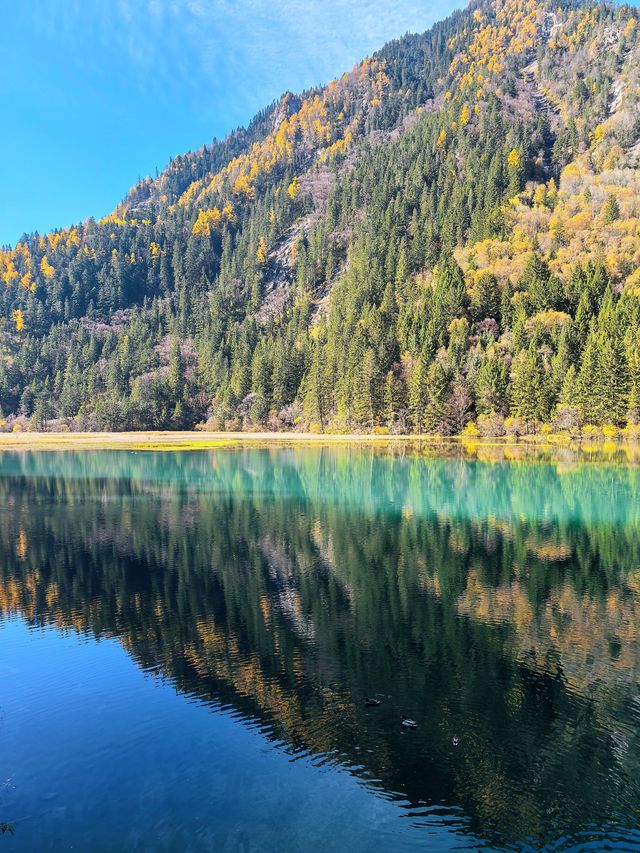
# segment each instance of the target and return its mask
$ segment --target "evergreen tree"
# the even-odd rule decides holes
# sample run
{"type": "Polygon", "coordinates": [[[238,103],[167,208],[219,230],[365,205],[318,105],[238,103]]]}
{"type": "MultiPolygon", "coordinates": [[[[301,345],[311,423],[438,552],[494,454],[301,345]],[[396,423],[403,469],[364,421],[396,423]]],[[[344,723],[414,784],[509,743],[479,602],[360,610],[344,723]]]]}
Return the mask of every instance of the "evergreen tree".
{"type": "Polygon", "coordinates": [[[168,383],[170,392],[174,398],[181,398],[185,392],[185,370],[179,339],[174,337],[171,343],[171,347],[169,363],[168,383]]]}
{"type": "Polygon", "coordinates": [[[408,404],[411,428],[414,433],[422,434],[425,430],[425,417],[427,405],[428,381],[427,372],[428,368],[426,363],[424,357],[420,356],[416,361],[411,372],[408,389],[408,404]]]}
{"type": "Polygon", "coordinates": [[[448,427],[445,417],[447,409],[447,400],[449,395],[451,375],[448,365],[439,357],[431,365],[428,372],[426,386],[428,401],[424,415],[425,430],[429,433],[448,433],[448,427]]]}
{"type": "Polygon", "coordinates": [[[489,414],[493,412],[505,414],[508,408],[508,392],[509,372],[506,363],[495,357],[485,357],[480,364],[476,380],[476,409],[479,414],[489,414]]]}
{"type": "Polygon", "coordinates": [[[545,372],[537,349],[533,342],[527,349],[519,352],[513,361],[511,373],[511,413],[524,421],[527,431],[535,431],[537,422],[545,420],[549,412],[549,398],[545,372]]]}
{"type": "Polygon", "coordinates": [[[612,223],[620,218],[620,208],[616,197],[612,192],[608,197],[603,210],[603,215],[605,226],[612,223]]]}

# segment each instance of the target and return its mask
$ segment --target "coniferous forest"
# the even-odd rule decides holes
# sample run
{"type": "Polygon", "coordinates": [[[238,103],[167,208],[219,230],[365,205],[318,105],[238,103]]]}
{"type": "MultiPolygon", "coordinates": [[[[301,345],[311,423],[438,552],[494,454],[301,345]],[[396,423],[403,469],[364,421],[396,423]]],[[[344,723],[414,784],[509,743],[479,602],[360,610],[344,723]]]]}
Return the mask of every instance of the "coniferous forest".
{"type": "Polygon", "coordinates": [[[476,1],[425,33],[393,41],[335,81],[297,96],[288,92],[242,129],[173,160],[157,177],[139,182],[110,215],[46,234],[25,234],[15,246],[0,249],[0,401],[2,429],[108,430],[209,428],[494,435],[531,433],[543,429],[637,433],[640,419],[640,13],[632,7],[576,2],[476,1]]]}

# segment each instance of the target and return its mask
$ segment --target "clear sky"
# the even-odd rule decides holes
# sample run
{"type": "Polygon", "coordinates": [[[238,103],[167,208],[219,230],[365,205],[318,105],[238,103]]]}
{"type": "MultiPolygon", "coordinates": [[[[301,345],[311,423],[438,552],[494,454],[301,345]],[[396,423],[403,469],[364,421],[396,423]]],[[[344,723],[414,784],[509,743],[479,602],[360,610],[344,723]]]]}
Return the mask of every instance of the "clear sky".
{"type": "Polygon", "coordinates": [[[288,89],[295,92],[332,79],[388,41],[409,31],[419,33],[463,3],[457,0],[32,0],[26,1],[0,3],[0,87],[3,119],[0,134],[0,243],[15,243],[24,232],[43,231],[109,213],[137,179],[164,167],[170,156],[183,153],[248,122],[252,115],[288,89]]]}

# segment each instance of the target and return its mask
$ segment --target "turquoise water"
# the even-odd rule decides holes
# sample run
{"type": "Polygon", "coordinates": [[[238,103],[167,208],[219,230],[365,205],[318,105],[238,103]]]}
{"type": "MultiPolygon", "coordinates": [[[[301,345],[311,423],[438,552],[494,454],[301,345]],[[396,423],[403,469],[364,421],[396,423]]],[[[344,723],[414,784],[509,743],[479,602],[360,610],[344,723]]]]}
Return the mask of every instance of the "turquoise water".
{"type": "Polygon", "coordinates": [[[0,819],[13,822],[14,834],[0,837],[0,850],[459,850],[640,850],[640,468],[630,465],[551,459],[493,462],[332,447],[266,450],[223,448],[214,451],[151,453],[125,451],[4,453],[0,462],[0,819]],[[410,732],[399,724],[403,713],[419,722],[410,732]],[[377,708],[364,707],[367,695],[381,700],[377,708]]]}

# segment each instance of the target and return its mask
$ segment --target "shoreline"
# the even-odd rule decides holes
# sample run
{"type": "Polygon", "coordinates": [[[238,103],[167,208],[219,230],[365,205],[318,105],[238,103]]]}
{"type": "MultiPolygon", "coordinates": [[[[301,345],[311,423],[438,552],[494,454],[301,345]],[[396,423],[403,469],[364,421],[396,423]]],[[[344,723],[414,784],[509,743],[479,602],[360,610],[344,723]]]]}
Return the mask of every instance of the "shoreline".
{"type": "Polygon", "coordinates": [[[158,449],[163,448],[202,449],[247,444],[261,445],[312,444],[400,444],[414,443],[453,446],[462,442],[460,437],[421,436],[417,435],[327,434],[288,432],[229,432],[173,431],[105,432],[78,432],[58,433],[22,432],[14,433],[0,433],[0,450],[15,448],[30,449],[50,447],[92,447],[124,449],[158,449]]]}
{"type": "Polygon", "coordinates": [[[473,436],[455,436],[445,437],[432,435],[320,434],[314,433],[260,432],[141,431],[137,432],[78,432],[52,433],[30,432],[0,433],[0,450],[71,449],[174,450],[202,450],[245,445],[272,446],[364,445],[374,447],[404,446],[469,451],[485,449],[580,450],[588,452],[624,450],[640,451],[640,443],[622,437],[615,439],[596,437],[575,438],[565,434],[545,435],[539,434],[522,437],[485,438],[473,436]]]}

